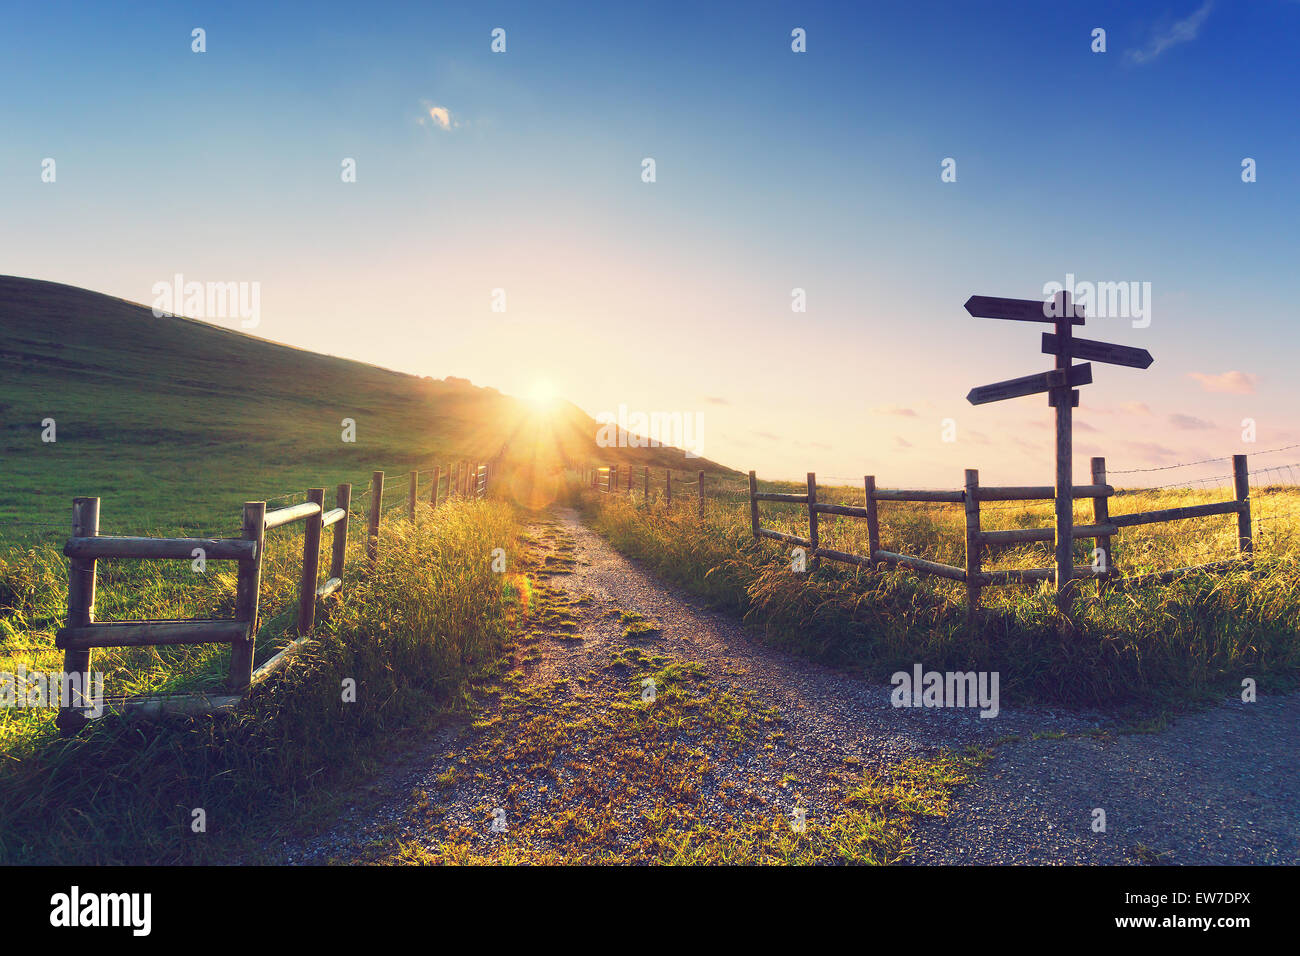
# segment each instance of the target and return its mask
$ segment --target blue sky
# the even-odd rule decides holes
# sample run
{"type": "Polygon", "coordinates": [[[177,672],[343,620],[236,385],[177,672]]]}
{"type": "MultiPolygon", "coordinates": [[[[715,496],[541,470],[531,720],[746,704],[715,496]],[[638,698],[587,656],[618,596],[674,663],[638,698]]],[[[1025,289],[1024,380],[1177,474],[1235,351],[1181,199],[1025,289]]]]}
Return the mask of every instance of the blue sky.
{"type": "Polygon", "coordinates": [[[1050,481],[1049,413],[1042,395],[973,409],[963,399],[970,387],[1046,369],[1036,326],[970,318],[960,307],[971,293],[1035,298],[1050,281],[1151,282],[1151,325],[1096,318],[1081,334],[1150,349],[1157,363],[1146,372],[1097,366],[1079,413],[1079,458],[1104,453],[1112,469],[1144,468],[1300,442],[1296,258],[1297,56],[1300,4],[1286,0],[1180,0],[1167,3],[567,5],[312,4],[269,10],[255,4],[31,5],[7,11],[0,67],[6,95],[0,116],[0,268],[150,303],[154,283],[172,278],[260,283],[261,321],[254,334],[426,375],[460,375],[522,395],[544,380],[593,414],[618,407],[702,414],[705,455],[768,477],[877,474],[882,484],[958,485],[963,467],[979,467],[985,480],[1050,481]],[[807,312],[791,312],[791,289],[806,289],[807,312]],[[791,52],[793,28],[807,31],[807,53],[791,52]],[[1242,419],[1257,421],[1257,443],[1242,443],[1242,419]],[[191,52],[193,28],[206,29],[207,52],[191,52]],[[57,160],[57,182],[40,181],[44,158],[57,160]],[[1106,53],[1091,52],[1093,28],[1106,29],[1106,53]],[[340,163],[355,158],[357,182],[341,182],[340,163]],[[1244,157],[1257,161],[1257,182],[1241,182],[1244,157]],[[956,160],[956,182],[940,181],[943,159],[956,160]],[[655,158],[656,182],[641,181],[643,158],[655,158]],[[496,27],[506,30],[506,53],[489,49],[496,27]],[[507,291],[506,313],[489,308],[496,288],[507,291]],[[956,442],[942,441],[944,419],[956,422],[956,442]]]}

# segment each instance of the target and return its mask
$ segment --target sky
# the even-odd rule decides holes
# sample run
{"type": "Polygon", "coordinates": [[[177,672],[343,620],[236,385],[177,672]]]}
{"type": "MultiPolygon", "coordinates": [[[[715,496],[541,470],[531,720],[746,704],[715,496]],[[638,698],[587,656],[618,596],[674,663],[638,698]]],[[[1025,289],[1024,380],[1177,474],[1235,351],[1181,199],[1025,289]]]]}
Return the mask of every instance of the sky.
{"type": "MultiPolygon", "coordinates": [[[[971,318],[961,307],[971,294],[1041,299],[1050,283],[1135,283],[1144,309],[1089,319],[1075,334],[1150,350],[1156,361],[1147,371],[1096,364],[1075,416],[1076,479],[1086,479],[1089,455],[1104,455],[1113,474],[1300,443],[1296,253],[1300,4],[1294,0],[901,4],[345,4],[320,0],[311,4],[8,4],[0,44],[0,272],[68,283],[151,305],[172,277],[258,289],[257,336],[422,375],[459,376],[521,396],[551,389],[593,415],[619,410],[690,415],[704,456],[763,477],[855,481],[873,473],[881,487],[961,487],[963,468],[979,468],[984,483],[1052,483],[1052,417],[1043,394],[974,407],[964,397],[972,387],[1049,369],[1036,323],[971,318]]],[[[1124,483],[1160,483],[1227,474],[1224,463],[1128,474],[1124,483]]],[[[1300,448],[1259,458],[1258,467],[1300,461],[1300,448]]],[[[239,329],[248,313],[207,318],[239,329]]]]}

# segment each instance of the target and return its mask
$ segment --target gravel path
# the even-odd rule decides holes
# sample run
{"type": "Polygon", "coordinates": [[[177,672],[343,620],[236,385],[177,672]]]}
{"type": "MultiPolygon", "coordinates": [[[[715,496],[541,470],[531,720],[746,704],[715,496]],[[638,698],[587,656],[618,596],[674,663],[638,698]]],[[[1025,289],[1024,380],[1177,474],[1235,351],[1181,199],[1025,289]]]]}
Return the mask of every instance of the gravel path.
{"type": "Polygon", "coordinates": [[[1300,694],[1266,697],[1248,705],[1235,700],[1183,718],[1161,733],[1029,741],[999,748],[980,779],[958,794],[952,814],[914,833],[914,863],[990,863],[1117,864],[1137,861],[1170,864],[1300,864],[1300,752],[1295,745],[1300,725],[1300,694]],[[1105,810],[1106,832],[1093,833],[1091,824],[1095,808],[1105,810]]]}
{"type": "MultiPolygon", "coordinates": [[[[913,832],[914,863],[1300,863],[1300,761],[1292,742],[1300,720],[1300,695],[1266,698],[1255,704],[1230,703],[1186,718],[1159,734],[1097,735],[1107,722],[1104,715],[1003,708],[995,719],[980,718],[977,708],[894,708],[889,685],[873,684],[756,644],[733,618],[706,609],[660,583],[581,524],[575,512],[561,509],[553,526],[539,525],[532,533],[550,546],[561,538],[574,546],[547,581],[589,601],[578,623],[578,639],[544,641],[529,680],[540,681],[589,672],[627,644],[616,611],[634,611],[654,620],[662,631],[641,647],[701,664],[717,680],[748,691],[779,714],[784,739],[776,755],[757,754],[732,771],[759,805],[794,806],[786,778],[800,781],[799,803],[813,820],[837,813],[847,768],[853,773],[973,743],[995,748],[979,780],[956,793],[949,818],[920,823],[913,832]],[[1106,832],[1093,833],[1093,807],[1106,810],[1106,832]]],[[[285,862],[323,862],[357,847],[403,817],[413,789],[428,789],[449,766],[459,744],[450,730],[371,784],[330,833],[285,850],[285,862]]],[[[457,796],[451,814],[477,827],[483,804],[492,805],[493,780],[457,796]]],[[[524,796],[521,812],[546,812],[545,797],[524,796]]]]}

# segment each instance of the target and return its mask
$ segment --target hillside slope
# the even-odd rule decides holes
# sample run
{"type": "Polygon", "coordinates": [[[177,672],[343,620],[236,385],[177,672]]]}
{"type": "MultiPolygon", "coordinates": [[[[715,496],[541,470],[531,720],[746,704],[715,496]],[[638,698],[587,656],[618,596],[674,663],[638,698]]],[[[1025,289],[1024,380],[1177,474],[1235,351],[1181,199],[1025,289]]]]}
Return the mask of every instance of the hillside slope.
{"type": "Polygon", "coordinates": [[[234,519],[241,502],[347,480],[362,482],[376,467],[397,475],[462,458],[488,459],[500,454],[546,468],[563,462],[612,461],[714,471],[726,470],[703,459],[687,459],[676,449],[597,449],[595,421],[571,404],[542,415],[534,406],[488,388],[415,376],[271,342],[190,319],[154,316],[150,308],[72,286],[0,275],[0,535],[47,527],[63,530],[74,494],[103,496],[101,523],[106,533],[179,526],[212,529],[212,521],[234,519]],[[43,443],[41,422],[54,418],[57,441],[43,443]],[[343,419],[356,421],[356,443],[342,441],[343,419]]]}

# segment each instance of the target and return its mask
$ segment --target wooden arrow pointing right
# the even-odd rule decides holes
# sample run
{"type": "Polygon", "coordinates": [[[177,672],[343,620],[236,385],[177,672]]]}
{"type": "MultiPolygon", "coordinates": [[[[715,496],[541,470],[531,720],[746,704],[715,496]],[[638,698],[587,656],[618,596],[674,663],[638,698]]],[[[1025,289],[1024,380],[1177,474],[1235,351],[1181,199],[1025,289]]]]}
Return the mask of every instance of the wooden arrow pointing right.
{"type": "MultiPolygon", "coordinates": [[[[1071,354],[1075,358],[1145,369],[1153,363],[1153,358],[1147,350],[1093,340],[1071,337],[1071,354]]],[[[1054,355],[1058,353],[1059,345],[1057,336],[1052,333],[1044,333],[1042,340],[1042,353],[1054,355]]]]}

